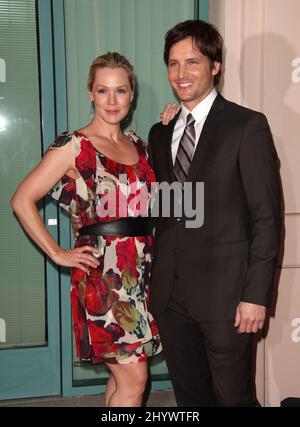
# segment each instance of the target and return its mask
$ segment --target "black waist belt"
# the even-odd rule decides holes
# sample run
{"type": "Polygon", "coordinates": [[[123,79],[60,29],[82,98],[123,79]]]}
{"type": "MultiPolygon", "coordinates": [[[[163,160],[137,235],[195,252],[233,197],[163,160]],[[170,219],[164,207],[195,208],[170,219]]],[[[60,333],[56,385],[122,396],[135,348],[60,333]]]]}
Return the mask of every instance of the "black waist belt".
{"type": "Polygon", "coordinates": [[[134,237],[150,235],[153,233],[154,222],[151,218],[143,217],[128,217],[119,219],[86,226],[82,227],[79,231],[80,235],[91,235],[114,236],[134,236],[134,237]]]}

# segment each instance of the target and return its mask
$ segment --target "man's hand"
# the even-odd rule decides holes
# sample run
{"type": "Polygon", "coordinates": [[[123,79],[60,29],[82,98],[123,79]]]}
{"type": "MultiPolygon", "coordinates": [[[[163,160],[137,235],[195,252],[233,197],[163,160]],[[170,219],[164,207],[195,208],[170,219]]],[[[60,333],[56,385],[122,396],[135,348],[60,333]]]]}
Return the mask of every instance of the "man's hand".
{"type": "Polygon", "coordinates": [[[83,224],[82,225],[81,219],[77,217],[71,216],[71,223],[73,235],[74,240],[76,241],[79,235],[79,231],[83,224]]]}
{"type": "Polygon", "coordinates": [[[237,328],[237,332],[241,334],[242,333],[256,333],[258,330],[263,328],[265,320],[266,312],[266,307],[264,306],[250,303],[241,301],[237,308],[234,326],[237,328]]]}

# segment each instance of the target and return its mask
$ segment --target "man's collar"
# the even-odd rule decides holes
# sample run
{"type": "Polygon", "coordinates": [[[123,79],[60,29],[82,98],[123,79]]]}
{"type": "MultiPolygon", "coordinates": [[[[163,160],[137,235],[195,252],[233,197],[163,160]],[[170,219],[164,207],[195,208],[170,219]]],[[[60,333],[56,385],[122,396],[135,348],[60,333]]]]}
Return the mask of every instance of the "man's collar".
{"type": "Polygon", "coordinates": [[[198,123],[202,121],[208,114],[214,101],[218,94],[218,93],[215,87],[214,87],[212,91],[201,101],[194,107],[192,111],[188,110],[182,103],[181,105],[182,109],[181,110],[181,117],[185,124],[188,113],[189,114],[191,112],[197,124],[198,123]]]}

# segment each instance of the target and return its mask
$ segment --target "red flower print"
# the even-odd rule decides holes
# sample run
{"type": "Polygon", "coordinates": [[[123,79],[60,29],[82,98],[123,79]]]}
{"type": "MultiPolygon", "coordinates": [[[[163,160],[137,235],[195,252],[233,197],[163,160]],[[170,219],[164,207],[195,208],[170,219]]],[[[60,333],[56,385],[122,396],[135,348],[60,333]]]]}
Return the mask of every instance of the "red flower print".
{"type": "Polygon", "coordinates": [[[156,322],[154,321],[156,320],[152,320],[150,326],[150,330],[151,328],[152,335],[158,335],[159,333],[158,327],[156,322]]]}
{"type": "Polygon", "coordinates": [[[116,246],[117,264],[117,268],[122,272],[127,271],[131,277],[135,277],[138,278],[139,273],[137,272],[136,265],[136,261],[137,253],[134,238],[129,238],[123,242],[118,242],[116,246]]]}
{"type": "Polygon", "coordinates": [[[87,276],[86,282],[85,293],[85,307],[88,313],[94,316],[104,315],[111,307],[112,303],[112,291],[107,282],[99,278],[100,277],[87,276]]]}

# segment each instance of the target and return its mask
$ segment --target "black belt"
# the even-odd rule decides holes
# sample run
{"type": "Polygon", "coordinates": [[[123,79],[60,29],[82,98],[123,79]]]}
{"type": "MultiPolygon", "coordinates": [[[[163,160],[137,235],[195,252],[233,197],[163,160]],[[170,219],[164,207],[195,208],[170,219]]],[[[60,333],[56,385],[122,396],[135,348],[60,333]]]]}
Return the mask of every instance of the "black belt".
{"type": "Polygon", "coordinates": [[[153,232],[154,222],[151,218],[145,217],[128,217],[115,220],[101,222],[101,223],[84,226],[79,230],[80,235],[91,235],[114,236],[132,236],[136,237],[141,236],[152,235],[153,232]]]}

